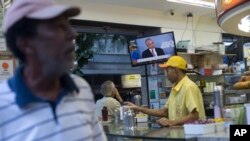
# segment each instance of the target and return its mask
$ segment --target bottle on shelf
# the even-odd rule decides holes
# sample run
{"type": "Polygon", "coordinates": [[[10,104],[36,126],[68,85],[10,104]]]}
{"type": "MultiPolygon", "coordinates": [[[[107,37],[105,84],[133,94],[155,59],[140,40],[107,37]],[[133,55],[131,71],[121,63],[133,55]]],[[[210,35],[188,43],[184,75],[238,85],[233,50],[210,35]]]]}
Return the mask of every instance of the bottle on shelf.
{"type": "Polygon", "coordinates": [[[124,112],[124,116],[123,121],[126,129],[133,129],[135,126],[135,116],[132,110],[129,108],[128,110],[124,112]]]}
{"type": "Polygon", "coordinates": [[[106,106],[104,106],[102,110],[102,121],[108,121],[108,111],[106,106]]]}
{"type": "Polygon", "coordinates": [[[120,121],[120,110],[115,110],[114,121],[115,119],[115,124],[118,124],[120,121]]]}
{"type": "Polygon", "coordinates": [[[229,131],[230,125],[234,124],[234,121],[231,113],[231,109],[224,109],[224,118],[225,124],[224,122],[225,131],[228,132],[229,131]]]}

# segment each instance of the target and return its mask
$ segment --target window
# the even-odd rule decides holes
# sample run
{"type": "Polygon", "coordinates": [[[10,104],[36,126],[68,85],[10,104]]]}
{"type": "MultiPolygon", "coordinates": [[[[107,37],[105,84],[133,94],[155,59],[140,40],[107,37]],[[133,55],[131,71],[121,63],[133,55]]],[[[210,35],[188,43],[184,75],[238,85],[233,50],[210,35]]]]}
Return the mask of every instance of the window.
{"type": "Polygon", "coordinates": [[[93,48],[96,53],[105,54],[128,54],[128,39],[125,35],[121,35],[109,34],[108,35],[104,34],[99,34],[99,36],[94,40],[94,44],[93,48]]]}

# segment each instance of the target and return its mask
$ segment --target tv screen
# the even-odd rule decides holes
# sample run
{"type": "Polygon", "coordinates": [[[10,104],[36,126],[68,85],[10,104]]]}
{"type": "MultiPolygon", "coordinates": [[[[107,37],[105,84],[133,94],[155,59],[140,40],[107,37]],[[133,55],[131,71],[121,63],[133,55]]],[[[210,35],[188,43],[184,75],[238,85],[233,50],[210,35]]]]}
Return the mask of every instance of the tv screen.
{"type": "Polygon", "coordinates": [[[150,64],[162,62],[166,61],[168,58],[174,55],[176,55],[176,46],[175,42],[174,33],[172,32],[168,32],[164,33],[161,33],[161,34],[144,37],[135,39],[134,44],[129,46],[129,52],[131,60],[131,63],[133,67],[136,66],[150,64]]]}

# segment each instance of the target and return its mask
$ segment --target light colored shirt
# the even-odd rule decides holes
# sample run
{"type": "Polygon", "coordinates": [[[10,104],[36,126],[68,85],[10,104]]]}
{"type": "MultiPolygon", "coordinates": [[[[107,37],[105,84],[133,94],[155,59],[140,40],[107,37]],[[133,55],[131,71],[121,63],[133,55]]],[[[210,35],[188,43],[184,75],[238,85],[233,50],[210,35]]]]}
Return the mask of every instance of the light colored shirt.
{"type": "Polygon", "coordinates": [[[158,56],[156,51],[154,47],[153,49],[150,49],[151,52],[154,57],[157,56],[158,56]]]}
{"type": "Polygon", "coordinates": [[[96,104],[96,108],[95,112],[97,117],[100,119],[102,116],[102,110],[104,106],[106,106],[108,110],[108,113],[109,117],[113,117],[115,113],[115,110],[119,110],[119,109],[121,105],[117,100],[111,97],[104,97],[101,99],[97,100],[96,104]]]}
{"type": "Polygon", "coordinates": [[[173,87],[169,97],[165,105],[166,108],[168,108],[168,113],[170,121],[171,120],[175,120],[187,115],[193,111],[195,108],[199,115],[199,119],[205,119],[205,113],[203,101],[203,98],[201,94],[200,90],[197,85],[186,76],[180,81],[180,82],[173,87]]]}
{"type": "Polygon", "coordinates": [[[11,89],[7,81],[0,84],[0,141],[38,141],[39,140],[46,141],[107,141],[106,136],[101,125],[98,121],[94,114],[95,105],[92,92],[90,87],[88,83],[80,77],[73,75],[70,76],[79,89],[79,93],[70,93],[64,96],[61,100],[57,105],[54,113],[52,111],[51,105],[47,102],[35,102],[31,103],[24,107],[19,107],[16,102],[15,97],[16,93],[11,89]],[[56,122],[54,114],[56,113],[57,120],[56,122]]]}

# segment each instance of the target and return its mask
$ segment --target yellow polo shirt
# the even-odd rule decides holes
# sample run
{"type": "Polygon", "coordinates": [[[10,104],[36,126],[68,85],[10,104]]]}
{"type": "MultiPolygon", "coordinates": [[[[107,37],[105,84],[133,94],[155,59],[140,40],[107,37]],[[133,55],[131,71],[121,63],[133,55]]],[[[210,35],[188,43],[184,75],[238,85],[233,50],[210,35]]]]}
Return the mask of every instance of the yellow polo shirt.
{"type": "Polygon", "coordinates": [[[199,115],[199,119],[205,119],[205,113],[203,101],[203,98],[201,94],[200,90],[196,84],[186,76],[179,82],[179,83],[174,86],[173,87],[169,97],[165,105],[166,108],[168,108],[168,111],[169,119],[172,120],[178,119],[189,114],[190,113],[195,109],[198,111],[199,115]]]}

